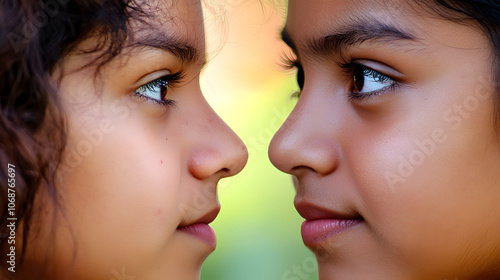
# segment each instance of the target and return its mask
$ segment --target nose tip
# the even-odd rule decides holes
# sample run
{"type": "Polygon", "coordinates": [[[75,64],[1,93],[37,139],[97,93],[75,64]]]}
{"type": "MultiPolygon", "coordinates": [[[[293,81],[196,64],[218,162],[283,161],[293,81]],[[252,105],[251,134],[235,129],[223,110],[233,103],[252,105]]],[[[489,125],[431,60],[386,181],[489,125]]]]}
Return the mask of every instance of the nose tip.
{"type": "Polygon", "coordinates": [[[242,171],[244,167],[245,167],[249,157],[247,148],[241,139],[232,131],[230,132],[233,134],[234,142],[235,142],[232,146],[227,156],[230,157],[227,159],[228,167],[223,167],[223,173],[225,173],[225,177],[233,176],[237,174],[242,171]]]}
{"type": "Polygon", "coordinates": [[[270,160],[275,167],[282,171],[293,175],[297,175],[305,169],[313,171],[322,175],[325,175],[335,171],[338,166],[341,154],[339,145],[333,134],[328,132],[323,127],[311,124],[312,123],[322,123],[317,121],[313,122],[309,119],[305,118],[299,118],[296,116],[290,116],[274,136],[270,144],[268,151],[268,155],[270,160]]]}
{"type": "Polygon", "coordinates": [[[290,160],[294,151],[292,140],[289,135],[285,135],[287,128],[285,128],[286,122],[276,133],[272,139],[269,146],[268,151],[268,156],[272,164],[278,169],[283,172],[287,173],[291,173],[292,166],[290,160]]]}
{"type": "Polygon", "coordinates": [[[188,166],[189,171],[195,178],[202,179],[215,176],[217,180],[221,178],[232,176],[238,174],[243,169],[247,162],[248,158],[248,152],[246,147],[240,138],[216,115],[217,122],[211,121],[213,125],[210,133],[206,133],[198,136],[200,143],[190,151],[188,166]]]}

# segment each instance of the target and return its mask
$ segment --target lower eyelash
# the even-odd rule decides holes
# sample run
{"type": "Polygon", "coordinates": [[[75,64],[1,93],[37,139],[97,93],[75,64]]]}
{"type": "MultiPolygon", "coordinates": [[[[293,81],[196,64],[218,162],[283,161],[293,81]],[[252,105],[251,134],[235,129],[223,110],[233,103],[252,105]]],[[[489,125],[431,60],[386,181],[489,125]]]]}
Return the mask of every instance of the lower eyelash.
{"type": "Polygon", "coordinates": [[[176,106],[176,101],[170,99],[162,100],[153,99],[143,95],[136,92],[134,92],[134,96],[138,98],[144,99],[146,101],[152,102],[159,105],[164,106],[168,106],[166,107],[172,106],[176,106]]]}
{"type": "Polygon", "coordinates": [[[349,75],[348,79],[350,80],[356,66],[363,67],[365,72],[371,73],[375,78],[382,79],[386,78],[392,80],[392,84],[385,88],[369,93],[362,94],[353,92],[352,90],[349,90],[348,95],[349,101],[354,102],[359,102],[365,99],[371,98],[377,96],[379,96],[388,91],[392,91],[401,85],[397,81],[392,78],[377,71],[367,67],[361,64],[354,62],[348,58],[341,56],[341,62],[338,63],[338,66],[348,75],[349,75]]]}
{"type": "Polygon", "coordinates": [[[394,82],[389,86],[385,88],[369,93],[362,94],[349,91],[348,94],[349,101],[354,102],[359,102],[366,99],[372,98],[377,96],[381,96],[381,95],[386,93],[386,92],[395,90],[399,85],[396,81],[392,81],[394,82]]]}
{"type": "Polygon", "coordinates": [[[298,90],[290,94],[290,99],[299,99],[302,93],[302,91],[300,90],[298,90]]]}
{"type": "Polygon", "coordinates": [[[175,101],[170,99],[160,100],[154,99],[134,91],[133,94],[134,97],[139,98],[145,101],[151,102],[158,105],[165,106],[176,106],[176,102],[175,101]]]}
{"type": "MultiPolygon", "coordinates": [[[[147,89],[152,91],[156,89],[156,87],[160,86],[164,86],[168,88],[173,88],[177,86],[182,80],[185,76],[183,72],[178,72],[173,74],[164,76],[150,82],[142,86],[147,89]]],[[[134,91],[134,96],[135,96],[162,106],[175,106],[176,102],[170,99],[160,100],[154,99],[134,91]]]]}

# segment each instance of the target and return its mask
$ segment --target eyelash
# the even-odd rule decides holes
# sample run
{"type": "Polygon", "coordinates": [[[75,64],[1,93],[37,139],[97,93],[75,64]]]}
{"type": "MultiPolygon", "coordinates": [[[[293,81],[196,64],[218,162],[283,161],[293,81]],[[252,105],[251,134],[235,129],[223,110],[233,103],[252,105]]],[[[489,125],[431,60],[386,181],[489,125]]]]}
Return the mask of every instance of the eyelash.
{"type": "MultiPolygon", "coordinates": [[[[179,72],[172,74],[163,76],[147,83],[143,85],[138,88],[144,88],[147,90],[153,91],[159,87],[163,87],[167,89],[171,88],[175,88],[178,84],[182,82],[182,80],[185,76],[183,72],[179,72]]],[[[139,93],[137,90],[133,93],[137,97],[145,99],[145,100],[154,102],[156,104],[167,107],[175,106],[175,101],[170,99],[166,99],[158,100],[139,93]]],[[[168,94],[168,93],[164,95],[166,96],[168,94]]]]}
{"type": "MultiPolygon", "coordinates": [[[[397,80],[389,76],[378,71],[368,67],[364,65],[353,61],[347,60],[343,58],[342,60],[343,62],[338,64],[341,69],[350,77],[353,77],[357,66],[362,70],[364,75],[373,77],[376,81],[383,82],[392,81],[390,86],[372,92],[366,93],[360,93],[353,90],[349,90],[348,96],[350,101],[355,102],[360,102],[367,99],[382,95],[388,92],[392,91],[400,85],[397,80]]],[[[353,85],[352,88],[356,88],[353,85]]]]}
{"type": "Polygon", "coordinates": [[[280,66],[286,71],[297,69],[297,82],[300,89],[296,91],[291,94],[291,98],[299,98],[301,94],[304,80],[303,79],[303,70],[302,66],[298,61],[297,59],[286,53],[281,54],[281,61],[280,66]]]}
{"type": "MultiPolygon", "coordinates": [[[[359,67],[363,69],[363,73],[367,75],[371,75],[375,80],[384,82],[388,80],[392,81],[390,86],[377,91],[372,92],[363,94],[354,91],[350,89],[348,95],[349,100],[352,102],[360,102],[365,99],[383,95],[385,93],[393,90],[400,85],[397,80],[389,76],[356,62],[342,56],[342,62],[337,64],[350,79],[353,77],[356,67],[359,67]]],[[[293,98],[299,98],[301,94],[303,85],[303,78],[304,79],[302,66],[297,59],[283,52],[281,60],[281,65],[285,70],[298,69],[297,79],[302,79],[302,81],[298,81],[300,90],[291,94],[293,98]]]]}

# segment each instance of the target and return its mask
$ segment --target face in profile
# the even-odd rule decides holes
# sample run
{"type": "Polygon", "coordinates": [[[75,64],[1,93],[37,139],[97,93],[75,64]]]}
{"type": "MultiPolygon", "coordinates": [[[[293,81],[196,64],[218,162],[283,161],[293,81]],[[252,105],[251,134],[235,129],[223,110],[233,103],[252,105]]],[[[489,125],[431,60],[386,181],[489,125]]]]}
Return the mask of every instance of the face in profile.
{"type": "MultiPolygon", "coordinates": [[[[204,28],[200,1],[150,1],[145,9],[149,14],[146,22],[136,21],[131,22],[133,33],[122,53],[101,68],[86,65],[100,54],[84,52],[93,48],[100,38],[90,38],[82,42],[74,52],[65,57],[61,66],[54,74],[54,79],[62,77],[59,92],[68,126],[68,142],[59,171],[57,185],[61,203],[61,209],[54,221],[51,215],[41,215],[41,222],[32,226],[42,232],[27,257],[27,262],[34,268],[39,264],[38,260],[48,257],[50,279],[112,279],[125,276],[140,279],[198,279],[202,262],[216,248],[215,232],[207,225],[216,218],[220,208],[216,195],[216,187],[219,179],[238,173],[246,163],[247,155],[246,149],[240,140],[212,110],[202,95],[199,83],[200,71],[205,62],[204,28]],[[54,224],[55,239],[42,239],[52,235],[45,231],[49,222],[54,224]]],[[[49,198],[41,198],[44,207],[50,207],[49,198]]]]}
{"type": "Polygon", "coordinates": [[[296,59],[289,62],[298,68],[298,80],[301,91],[297,106],[272,140],[269,150],[270,159],[277,168],[293,176],[297,193],[294,203],[300,215],[306,219],[301,230],[304,243],[316,254],[321,279],[497,279],[500,271],[500,186],[500,157],[497,133],[500,128],[495,127],[497,94],[493,89],[495,77],[493,51],[489,40],[478,26],[450,21],[436,14],[421,2],[411,1],[326,0],[310,1],[290,0],[283,39],[293,49],[296,59]]]}

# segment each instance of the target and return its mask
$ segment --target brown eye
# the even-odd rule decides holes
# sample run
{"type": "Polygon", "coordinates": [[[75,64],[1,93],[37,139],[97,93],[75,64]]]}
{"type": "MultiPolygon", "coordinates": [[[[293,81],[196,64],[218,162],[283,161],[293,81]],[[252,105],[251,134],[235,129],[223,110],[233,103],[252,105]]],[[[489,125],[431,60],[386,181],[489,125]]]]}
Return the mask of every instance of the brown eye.
{"type": "Polygon", "coordinates": [[[395,84],[395,80],[390,77],[377,71],[362,65],[354,65],[353,74],[353,92],[358,94],[362,94],[369,95],[375,93],[379,93],[389,88],[395,84]]]}
{"type": "Polygon", "coordinates": [[[354,68],[353,79],[354,90],[359,93],[363,91],[365,80],[364,68],[357,66],[354,68]]]}
{"type": "Polygon", "coordinates": [[[168,89],[168,85],[169,87],[168,81],[162,81],[159,85],[161,100],[165,100],[165,99],[167,95],[168,89]]]}

